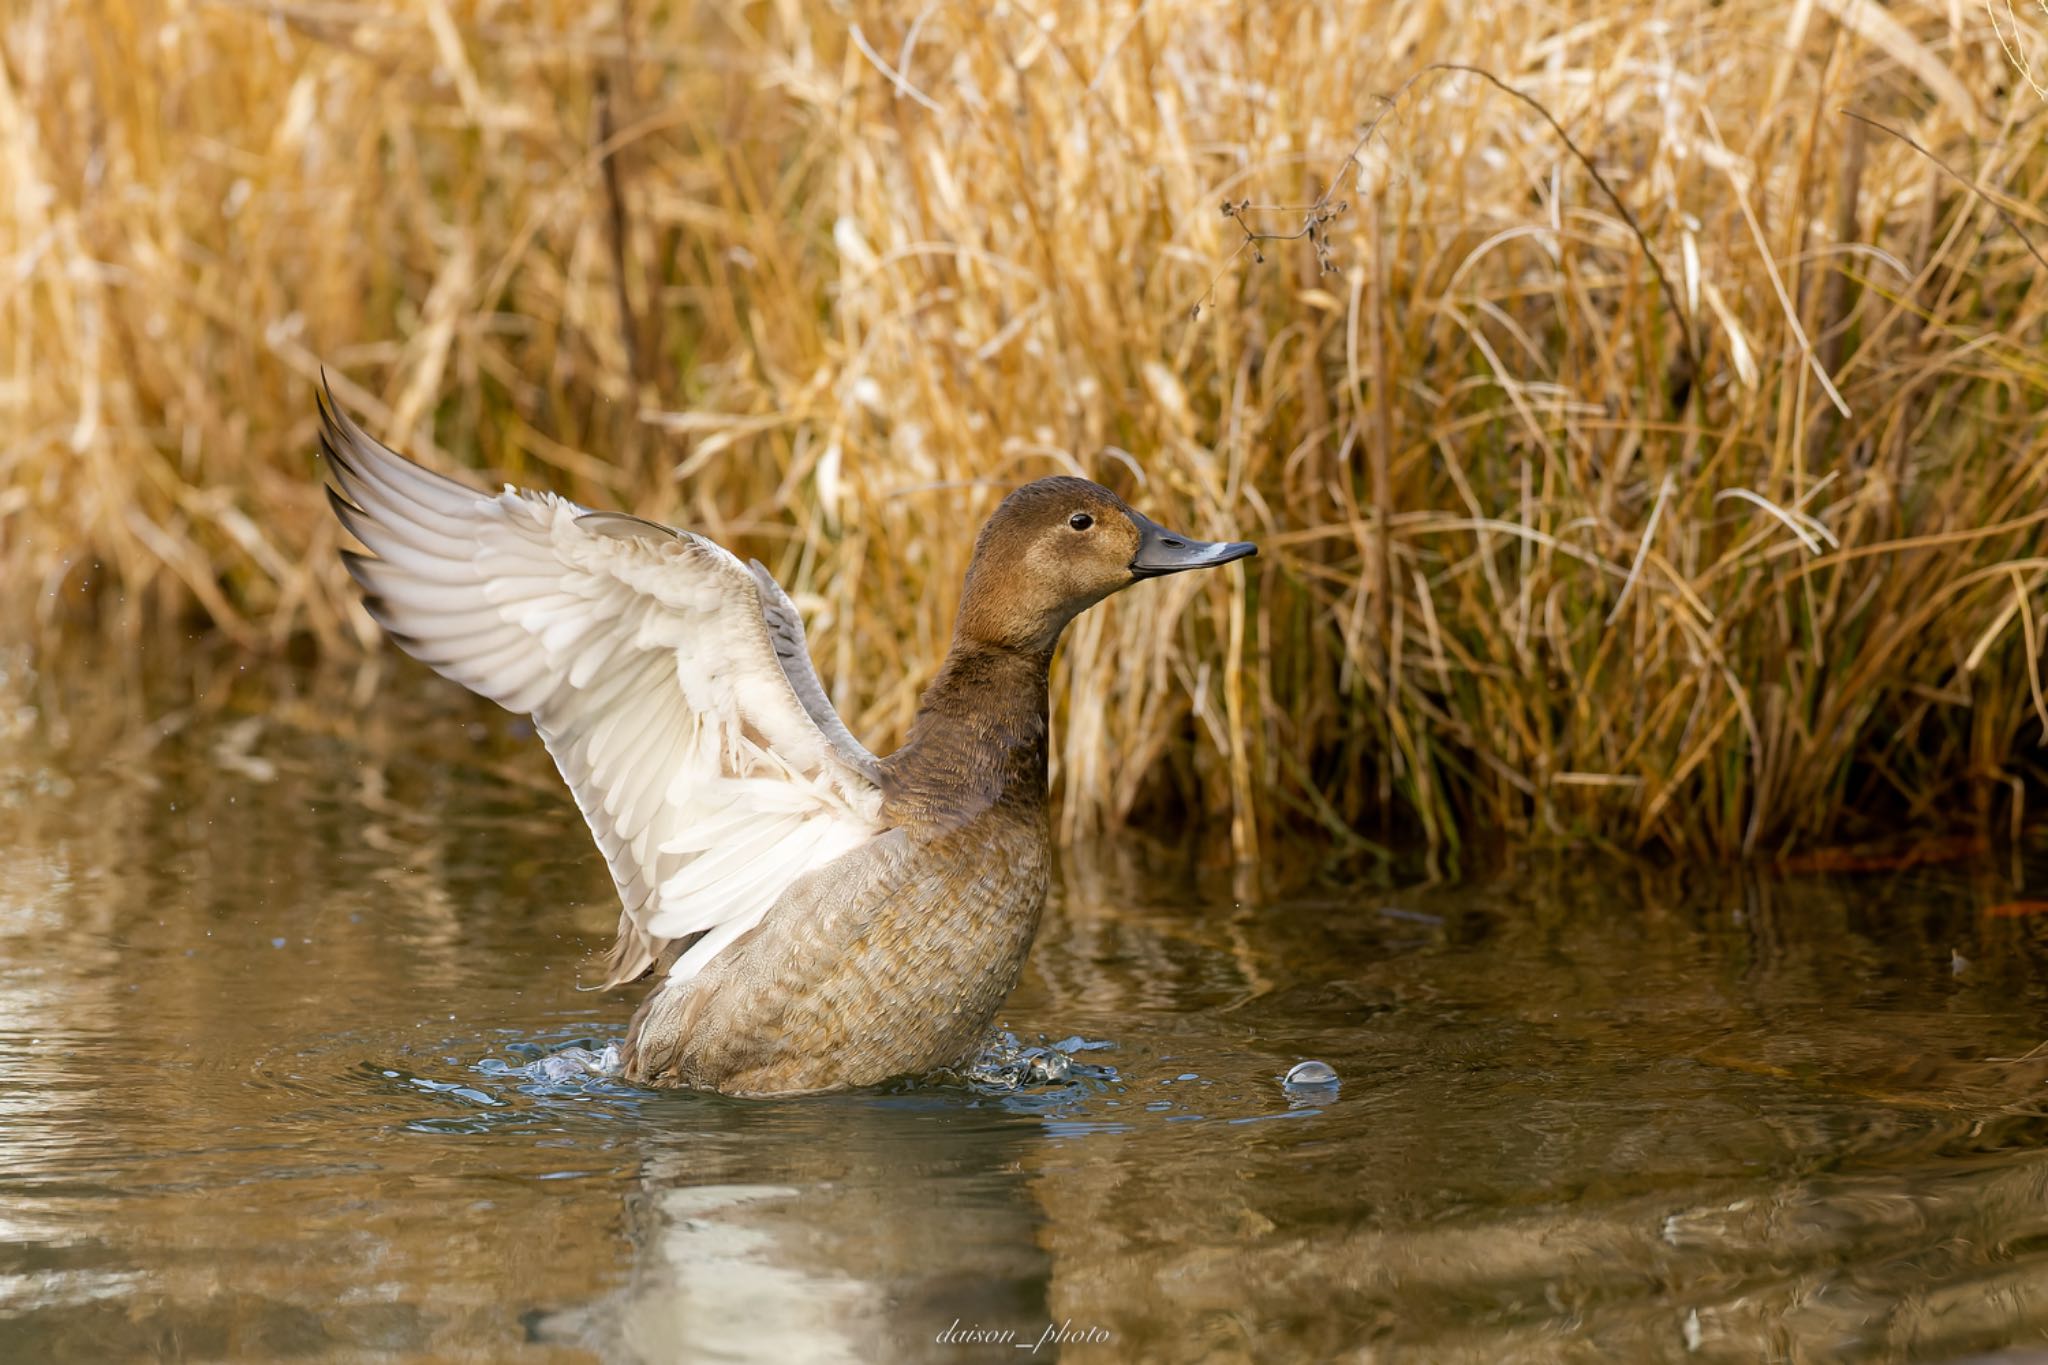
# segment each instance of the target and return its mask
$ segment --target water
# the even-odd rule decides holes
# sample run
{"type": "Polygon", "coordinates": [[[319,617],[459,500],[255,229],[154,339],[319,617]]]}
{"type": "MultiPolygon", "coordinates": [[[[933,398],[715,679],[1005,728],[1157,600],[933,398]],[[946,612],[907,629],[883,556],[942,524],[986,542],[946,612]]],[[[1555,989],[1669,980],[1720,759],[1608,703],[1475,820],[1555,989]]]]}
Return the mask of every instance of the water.
{"type": "Polygon", "coordinates": [[[1312,888],[1276,895],[1134,840],[1067,862],[1027,974],[987,1055],[958,1082],[778,1103],[642,1092],[607,1073],[638,992],[583,993],[612,922],[609,886],[570,806],[518,725],[428,684],[371,695],[348,680],[240,682],[234,669],[180,682],[206,703],[170,712],[121,677],[20,686],[0,715],[0,1359],[977,1360],[1045,1359],[1940,1360],[2048,1343],[2048,918],[1989,911],[2030,894],[2014,868],[1973,866],[1848,879],[1684,876],[1581,861],[1432,889],[1321,878],[1305,853],[1266,878],[1312,888]]]}

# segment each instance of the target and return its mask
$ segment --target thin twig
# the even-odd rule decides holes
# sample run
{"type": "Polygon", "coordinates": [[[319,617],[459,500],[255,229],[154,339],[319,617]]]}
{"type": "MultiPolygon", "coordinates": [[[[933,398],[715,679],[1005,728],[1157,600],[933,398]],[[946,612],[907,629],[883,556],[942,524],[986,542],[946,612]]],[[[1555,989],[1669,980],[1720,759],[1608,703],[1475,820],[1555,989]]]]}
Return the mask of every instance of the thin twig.
{"type": "Polygon", "coordinates": [[[1245,236],[1219,267],[1189,312],[1190,321],[1199,319],[1203,306],[1210,301],[1216,285],[1235,260],[1248,248],[1253,249],[1255,261],[1262,264],[1264,258],[1255,245],[1262,241],[1294,241],[1308,235],[1314,239],[1318,254],[1319,274],[1336,270],[1323,225],[1349,208],[1348,200],[1331,207],[1330,198],[1349,166],[1354,164],[1384,119],[1393,112],[1400,98],[1422,73],[1410,77],[1392,96],[1375,96],[1385,107],[1365,125],[1357,142],[1336,167],[1318,198],[1308,206],[1253,205],[1248,198],[1234,203],[1226,200],[1221,207],[1222,215],[1236,223],[1245,236]],[[1276,212],[1299,211],[1307,215],[1301,228],[1289,233],[1261,232],[1248,227],[1242,219],[1245,212],[1276,212]]]}
{"type": "Polygon", "coordinates": [[[1593,162],[1578,146],[1559,122],[1540,101],[1481,68],[1457,63],[1434,63],[1424,71],[1456,71],[1478,76],[1503,92],[1521,101],[1541,115],[1620,215],[1638,242],[1679,325],[1690,372],[1696,376],[1700,371],[1699,358],[1694,340],[1692,322],[1678,294],[1637,219],[1593,162]]]}
{"type": "Polygon", "coordinates": [[[1945,173],[1983,199],[2018,238],[2037,262],[2048,270],[2048,261],[2010,214],[2006,212],[1988,192],[1969,178],[1956,171],[1945,161],[1906,133],[1880,121],[1845,108],[1839,111],[1845,116],[1875,128],[1901,141],[1931,161],[1945,173]]]}
{"type": "Polygon", "coordinates": [[[1366,126],[1356,144],[1336,168],[1322,194],[1308,208],[1308,216],[1302,227],[1291,233],[1258,233],[1241,222],[1241,215],[1256,208],[1247,200],[1224,204],[1222,212],[1244,230],[1245,238],[1217,271],[1191,311],[1191,318],[1197,318],[1229,264],[1249,246],[1262,261],[1255,244],[1267,240],[1286,241],[1308,236],[1315,241],[1323,269],[1333,269],[1322,225],[1348,206],[1348,200],[1333,212],[1329,200],[1338,183],[1407,91],[1424,75],[1440,72],[1458,72],[1477,76],[1538,112],[1589,175],[1634,235],[1679,325],[1689,375],[1699,375],[1700,365],[1691,319],[1638,220],[1590,158],[1541,102],[1482,68],[1460,63],[1433,63],[1418,70],[1391,96],[1375,96],[1386,106],[1366,126]]]}

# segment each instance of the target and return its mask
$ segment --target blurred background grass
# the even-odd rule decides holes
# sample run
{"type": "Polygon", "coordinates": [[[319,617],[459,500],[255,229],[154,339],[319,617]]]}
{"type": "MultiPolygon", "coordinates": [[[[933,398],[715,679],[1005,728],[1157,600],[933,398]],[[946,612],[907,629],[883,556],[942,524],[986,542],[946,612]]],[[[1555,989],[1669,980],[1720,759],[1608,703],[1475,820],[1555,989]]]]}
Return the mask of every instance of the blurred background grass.
{"type": "Polygon", "coordinates": [[[319,367],[373,432],[438,468],[465,466],[700,529],[773,567],[810,616],[814,652],[854,730],[880,749],[900,736],[940,655],[974,529],[1009,485],[1061,470],[1103,479],[1170,525],[1261,540],[1263,556],[1228,574],[1152,585],[1077,624],[1055,680],[1061,833],[1191,814],[1226,823],[1240,857],[1284,826],[1353,846],[1392,829],[1449,849],[1477,835],[1752,855],[1956,819],[2017,829],[2043,776],[2042,614],[2048,570],[2048,270],[2030,242],[2048,241],[2048,11],[1953,3],[1277,4],[728,5],[19,0],[0,21],[0,611],[49,672],[106,647],[161,659],[201,632],[245,649],[347,659],[378,646],[340,570],[311,448],[319,367]],[[1437,61],[1481,66],[1517,96],[1437,61]]]}

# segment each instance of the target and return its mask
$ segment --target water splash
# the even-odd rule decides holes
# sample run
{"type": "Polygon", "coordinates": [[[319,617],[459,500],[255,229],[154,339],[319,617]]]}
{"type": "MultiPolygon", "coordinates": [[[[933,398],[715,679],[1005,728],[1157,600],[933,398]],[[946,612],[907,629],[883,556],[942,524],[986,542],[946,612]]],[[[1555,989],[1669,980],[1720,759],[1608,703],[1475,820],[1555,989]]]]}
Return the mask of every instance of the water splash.
{"type": "Polygon", "coordinates": [[[430,1102],[439,1111],[417,1115],[401,1123],[406,1130],[444,1135],[516,1132],[528,1128],[552,1130],[570,1112],[594,1118],[629,1118],[645,1099],[644,1092],[622,1081],[618,1042],[581,1035],[548,1039],[517,1038],[500,1044],[499,1052],[470,1063],[453,1054],[441,1058],[454,1073],[423,1074],[415,1062],[362,1061],[357,1068],[360,1077],[386,1093],[405,1093],[430,1102]]]}
{"type": "Polygon", "coordinates": [[[985,1045],[982,1051],[961,1073],[970,1086],[985,1094],[1005,1096],[1028,1090],[1061,1087],[1078,1094],[1085,1085],[1088,1092],[1121,1079],[1115,1068],[1076,1059],[1076,1054],[1115,1048],[1114,1042],[1085,1040],[1075,1035],[1049,1044],[1025,1045],[1011,1032],[1001,1031],[985,1045]]]}
{"type": "Polygon", "coordinates": [[[604,1081],[619,1078],[623,1069],[620,1047],[615,1041],[597,1050],[578,1044],[572,1044],[555,1051],[546,1053],[522,1065],[514,1065],[489,1057],[477,1066],[486,1074],[556,1086],[573,1085],[594,1080],[604,1081]]]}
{"type": "Polygon", "coordinates": [[[512,1043],[504,1049],[514,1060],[486,1057],[476,1064],[476,1071],[497,1080],[515,1083],[530,1094],[567,1090],[611,1089],[620,1084],[623,1068],[621,1048],[618,1042],[585,1038],[558,1044],[524,1041],[512,1043]]]}

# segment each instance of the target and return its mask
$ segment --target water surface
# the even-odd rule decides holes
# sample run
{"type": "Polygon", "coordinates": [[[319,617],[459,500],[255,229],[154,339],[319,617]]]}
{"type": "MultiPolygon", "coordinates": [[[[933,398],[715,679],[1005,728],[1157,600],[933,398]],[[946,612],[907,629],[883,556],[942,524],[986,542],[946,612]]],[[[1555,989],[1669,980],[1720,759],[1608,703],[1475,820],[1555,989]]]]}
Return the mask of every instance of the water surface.
{"type": "Polygon", "coordinates": [[[0,726],[0,1359],[985,1360],[1048,1359],[1935,1360],[2048,1343],[2048,919],[2010,911],[2030,893],[2017,868],[1970,866],[1844,879],[1686,876],[1592,863],[1523,867],[1453,887],[1321,874],[1307,852],[1248,876],[1136,840],[1069,859],[1004,1027],[1066,1078],[938,1085],[775,1103],[641,1092],[589,1074],[546,1079],[543,1058],[618,1040],[639,992],[585,993],[614,916],[609,885],[569,802],[519,723],[438,687],[211,675],[144,687],[129,677],[30,678],[14,658],[0,726]],[[1287,1087],[1280,1078],[1310,1057],[1335,1069],[1337,1086],[1287,1087]]]}

